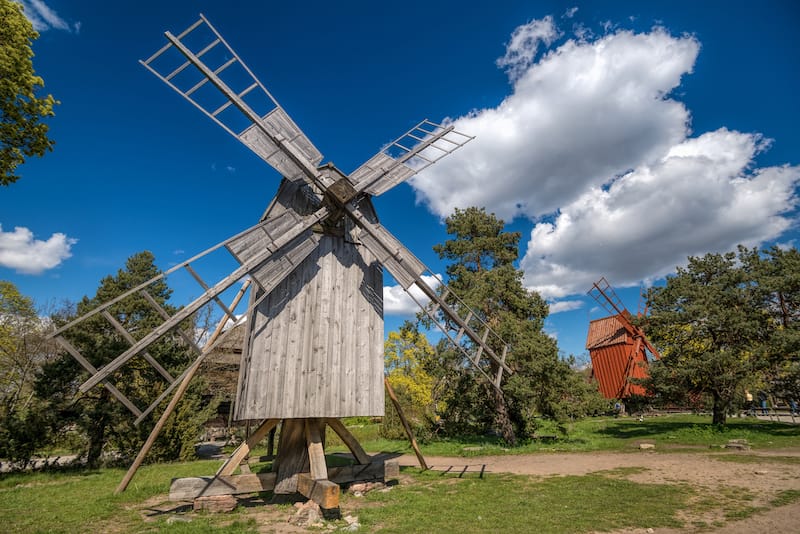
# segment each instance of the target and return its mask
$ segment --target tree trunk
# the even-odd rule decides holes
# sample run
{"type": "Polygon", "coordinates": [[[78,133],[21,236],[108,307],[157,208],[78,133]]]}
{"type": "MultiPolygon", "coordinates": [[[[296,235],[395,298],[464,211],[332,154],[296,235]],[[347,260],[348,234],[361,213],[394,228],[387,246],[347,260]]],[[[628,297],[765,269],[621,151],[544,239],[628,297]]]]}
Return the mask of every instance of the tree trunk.
{"type": "Polygon", "coordinates": [[[719,394],[715,392],[712,393],[713,398],[712,417],[712,424],[715,425],[721,426],[726,424],[727,412],[727,404],[719,394]]]}
{"type": "Polygon", "coordinates": [[[513,426],[509,414],[508,408],[506,404],[505,399],[502,393],[496,389],[493,389],[495,409],[494,425],[501,435],[506,443],[510,445],[516,445],[516,438],[513,426]]]}
{"type": "Polygon", "coordinates": [[[87,457],[87,466],[92,469],[97,469],[100,465],[100,461],[105,440],[106,418],[103,413],[98,419],[94,419],[87,431],[87,435],[89,442],[87,457]]]}

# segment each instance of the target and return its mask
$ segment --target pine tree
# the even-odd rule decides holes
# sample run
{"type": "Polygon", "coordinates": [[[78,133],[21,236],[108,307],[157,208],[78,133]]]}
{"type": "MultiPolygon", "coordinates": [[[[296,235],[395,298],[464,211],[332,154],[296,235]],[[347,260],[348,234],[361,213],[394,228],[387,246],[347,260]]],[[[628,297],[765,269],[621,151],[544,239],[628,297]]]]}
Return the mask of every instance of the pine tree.
{"type": "MultiPolygon", "coordinates": [[[[449,372],[450,391],[457,392],[448,399],[448,423],[460,428],[488,424],[509,443],[515,443],[519,434],[530,435],[535,428],[534,416],[538,413],[556,415],[558,403],[565,394],[560,388],[562,381],[556,378],[571,373],[568,364],[559,359],[556,342],[543,331],[548,306],[538,293],[526,289],[523,284],[523,273],[513,265],[519,254],[519,233],[505,231],[503,221],[481,209],[472,207],[464,210],[458,209],[445,221],[447,232],[453,238],[433,248],[440,257],[450,262],[447,268],[448,284],[470,307],[477,311],[488,324],[510,347],[506,362],[515,372],[499,392],[484,380],[460,372],[469,366],[454,352],[441,346],[439,354],[449,372]]],[[[495,361],[489,359],[486,363],[492,377],[499,370],[495,361]]],[[[500,354],[501,346],[491,348],[500,354]]]]}
{"type": "MultiPolygon", "coordinates": [[[[89,466],[98,466],[104,448],[110,444],[125,457],[134,454],[149,432],[149,424],[134,426],[132,414],[101,385],[81,395],[77,388],[89,375],[66,353],[46,367],[37,385],[38,396],[49,400],[54,417],[54,430],[73,423],[84,433],[87,441],[87,462],[89,466]]],[[[161,433],[150,455],[151,459],[175,459],[189,456],[200,426],[208,417],[212,407],[203,408],[200,396],[200,384],[195,384],[184,398],[180,410],[184,418],[174,417],[161,433]]],[[[64,324],[160,274],[151,252],[141,252],[130,257],[116,275],[103,278],[93,298],[83,297],[75,312],[57,319],[59,324],[64,324]]],[[[65,336],[97,369],[101,368],[131,346],[102,315],[95,315],[65,332],[65,336]]],[[[136,405],[142,407],[149,405],[167,385],[154,367],[139,355],[109,377],[113,384],[136,405]]],[[[109,311],[135,339],[139,339],[164,321],[142,295],[135,293],[111,307],[109,311]]],[[[175,377],[189,365],[195,356],[176,334],[166,336],[148,348],[148,353],[175,377]]],[[[172,292],[163,279],[148,286],[147,292],[171,315],[177,310],[167,302],[172,292]]]]}

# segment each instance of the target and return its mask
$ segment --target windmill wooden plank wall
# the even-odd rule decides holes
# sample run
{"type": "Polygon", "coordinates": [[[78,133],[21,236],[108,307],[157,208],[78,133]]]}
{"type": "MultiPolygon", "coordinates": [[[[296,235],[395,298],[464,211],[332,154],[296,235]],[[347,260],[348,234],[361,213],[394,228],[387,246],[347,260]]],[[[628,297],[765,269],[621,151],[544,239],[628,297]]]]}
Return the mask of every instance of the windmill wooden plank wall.
{"type": "MultiPolygon", "coordinates": [[[[237,395],[235,418],[239,420],[249,419],[366,416],[380,416],[384,414],[382,287],[382,268],[371,253],[359,243],[360,229],[345,218],[339,227],[318,227],[319,242],[315,249],[265,298],[248,315],[248,334],[243,352],[237,395]]],[[[313,213],[318,207],[314,196],[305,194],[304,185],[285,181],[280,186],[276,199],[265,212],[263,219],[279,218],[286,209],[296,213],[313,213]]],[[[378,221],[368,200],[364,205],[371,219],[378,221]]],[[[253,302],[262,297],[263,291],[252,293],[253,302]]]]}
{"type": "Polygon", "coordinates": [[[646,393],[643,387],[629,382],[628,378],[644,378],[648,377],[646,368],[647,360],[644,345],[640,343],[636,351],[636,340],[629,334],[624,325],[616,315],[590,321],[586,344],[591,358],[593,376],[597,379],[601,394],[606,398],[625,398],[631,395],[642,395],[646,393]]]}

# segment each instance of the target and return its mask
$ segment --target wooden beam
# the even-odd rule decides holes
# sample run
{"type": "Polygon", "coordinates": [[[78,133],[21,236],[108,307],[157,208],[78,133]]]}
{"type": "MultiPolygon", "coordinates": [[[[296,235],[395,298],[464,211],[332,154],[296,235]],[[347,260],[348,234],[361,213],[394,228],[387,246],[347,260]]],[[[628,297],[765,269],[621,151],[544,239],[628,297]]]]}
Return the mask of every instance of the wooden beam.
{"type": "MultiPolygon", "coordinates": [[[[320,481],[327,479],[327,470],[323,444],[321,434],[321,427],[324,427],[324,423],[321,419],[315,418],[310,418],[305,420],[305,436],[307,444],[310,467],[310,473],[313,480],[320,481]]],[[[337,496],[337,504],[338,502],[338,494],[337,496]]]]}
{"type": "MultiPolygon", "coordinates": [[[[136,344],[136,340],[133,337],[117,320],[117,319],[106,310],[103,310],[101,313],[108,322],[112,324],[112,325],[123,338],[132,345],[136,344]]],[[[142,354],[146,361],[152,365],[169,383],[173,383],[175,380],[166,369],[145,350],[142,354]]]]}
{"type": "Polygon", "coordinates": [[[234,495],[245,493],[255,493],[265,491],[270,491],[274,488],[276,473],[260,473],[258,474],[248,474],[229,476],[205,477],[190,477],[174,479],[171,484],[169,494],[169,501],[189,501],[201,496],[234,495]]]}
{"type": "Polygon", "coordinates": [[[371,462],[371,458],[364,450],[360,444],[339,419],[335,418],[326,418],[325,421],[342,440],[351,452],[356,460],[358,464],[367,464],[371,462]]]}
{"type": "MultiPolygon", "coordinates": [[[[204,496],[250,493],[275,490],[276,484],[276,472],[222,476],[192,477],[173,479],[168,497],[172,501],[185,501],[204,496]]],[[[360,481],[390,480],[399,477],[399,464],[397,460],[378,460],[366,465],[360,465],[337,467],[328,469],[329,478],[328,482],[335,484],[347,484],[360,481]]],[[[297,476],[299,486],[299,479],[303,476],[311,478],[309,473],[302,473],[297,476]]]]}
{"type": "Polygon", "coordinates": [[[427,464],[419,448],[410,426],[407,421],[401,406],[389,382],[387,377],[384,377],[384,383],[391,401],[397,412],[400,418],[405,431],[408,437],[420,465],[425,470],[429,469],[428,468],[427,464]]]}
{"type": "Polygon", "coordinates": [[[322,509],[334,509],[339,507],[340,488],[338,484],[327,480],[314,479],[313,476],[307,473],[302,473],[298,475],[297,484],[297,492],[318,504],[322,509]]]}
{"type": "Polygon", "coordinates": [[[277,457],[273,464],[273,468],[277,473],[277,479],[274,491],[277,494],[289,494],[297,492],[297,474],[309,471],[309,460],[307,443],[305,435],[305,423],[303,419],[283,419],[279,440],[277,457]]]}
{"type": "Polygon", "coordinates": [[[278,424],[279,419],[266,419],[261,424],[252,435],[251,435],[244,441],[237,448],[219,469],[216,474],[218,476],[231,476],[241,462],[249,455],[251,450],[260,442],[264,439],[269,432],[278,424]]]}

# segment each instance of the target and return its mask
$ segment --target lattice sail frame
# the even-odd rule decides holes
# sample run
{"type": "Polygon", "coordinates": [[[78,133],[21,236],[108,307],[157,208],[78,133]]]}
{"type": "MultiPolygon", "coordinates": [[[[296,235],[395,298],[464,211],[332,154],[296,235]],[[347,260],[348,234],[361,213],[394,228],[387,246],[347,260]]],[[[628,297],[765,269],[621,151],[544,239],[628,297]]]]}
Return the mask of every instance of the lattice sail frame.
{"type": "MultiPolygon", "coordinates": [[[[205,17],[200,14],[200,19],[177,36],[165,32],[168,43],[141,64],[230,134],[243,143],[288,180],[305,182],[319,201],[319,209],[307,215],[286,211],[276,218],[268,219],[212,247],[58,329],[52,336],[92,375],[79,388],[84,392],[102,383],[141,421],[167,396],[187,372],[174,379],[147,353],[147,348],[213,300],[233,320],[235,304],[226,307],[219,296],[237,283],[249,280],[262,289],[262,297],[250,301],[245,317],[312,252],[319,238],[312,228],[338,213],[345,213],[361,230],[361,241],[431,318],[453,344],[460,349],[493,386],[499,390],[503,373],[513,373],[505,362],[508,347],[478,314],[472,310],[438,279],[443,290],[439,293],[425,281],[436,276],[384,227],[371,219],[360,204],[363,199],[383,193],[466,144],[472,137],[454,130],[453,126],[434,123],[426,119],[386,146],[349,176],[323,171],[322,155],[205,17]],[[137,292],[147,296],[146,287],[181,269],[185,270],[201,286],[202,294],[170,317],[151,297],[148,301],[164,319],[163,323],[136,341],[110,313],[110,307],[137,292]],[[109,363],[97,370],[64,336],[66,331],[96,314],[103,316],[130,344],[129,348],[109,363]],[[111,375],[140,353],[166,379],[170,386],[144,411],[135,406],[110,383],[111,375]],[[203,257],[226,250],[240,266],[213,285],[208,285],[191,265],[203,257]],[[234,89],[224,75],[232,65],[240,65],[248,81],[241,88],[234,89]],[[166,70],[156,65],[163,55],[177,50],[184,60],[166,70]],[[210,68],[201,60],[221,45],[227,60],[210,68]],[[212,87],[224,101],[215,105],[195,96],[200,90],[212,87]],[[197,31],[205,31],[211,37],[192,49],[185,42],[197,31]],[[490,376],[479,363],[484,355],[494,360],[498,368],[496,376],[490,376]],[[433,303],[426,307],[410,291],[414,286],[433,303]],[[260,96],[261,114],[254,109],[251,96],[260,96]],[[490,337],[493,345],[504,347],[499,356],[490,347],[490,337]],[[447,304],[446,298],[457,302],[456,309],[447,304]],[[246,121],[244,127],[236,127],[237,119],[246,121]],[[445,322],[437,318],[438,311],[448,318],[445,322]],[[255,240],[260,247],[245,246],[255,240]]],[[[185,334],[181,334],[201,360],[224,341],[231,328],[202,349],[185,334]]],[[[238,304],[245,287],[233,300],[238,304]]]]}

